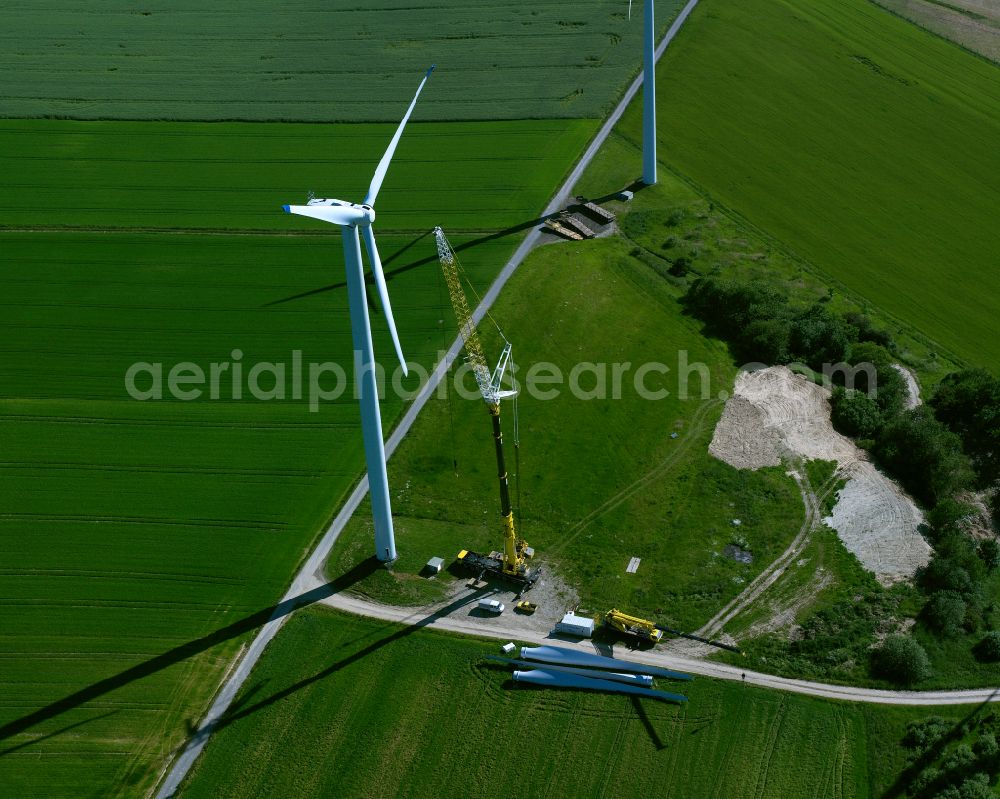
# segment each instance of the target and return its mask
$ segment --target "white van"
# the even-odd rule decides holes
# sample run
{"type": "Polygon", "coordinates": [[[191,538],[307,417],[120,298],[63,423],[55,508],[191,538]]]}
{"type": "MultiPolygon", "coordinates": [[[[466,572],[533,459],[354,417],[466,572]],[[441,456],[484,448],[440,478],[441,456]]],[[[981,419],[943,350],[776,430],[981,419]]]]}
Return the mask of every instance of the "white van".
{"type": "Polygon", "coordinates": [[[501,614],[504,612],[505,608],[504,604],[496,600],[483,599],[478,601],[478,608],[481,610],[491,612],[497,614],[501,614]]]}

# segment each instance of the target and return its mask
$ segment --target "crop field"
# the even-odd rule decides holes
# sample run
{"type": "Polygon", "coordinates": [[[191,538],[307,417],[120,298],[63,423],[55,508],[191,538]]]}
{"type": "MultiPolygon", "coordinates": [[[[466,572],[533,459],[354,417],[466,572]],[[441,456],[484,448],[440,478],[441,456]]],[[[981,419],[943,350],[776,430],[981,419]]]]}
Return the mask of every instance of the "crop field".
{"type": "MultiPolygon", "coordinates": [[[[806,259],[825,275],[924,333],[970,363],[1000,370],[1000,340],[993,334],[1000,311],[1000,273],[993,267],[1000,256],[1000,231],[994,221],[1000,202],[1000,72],[997,67],[862,0],[707,2],[701,2],[659,65],[660,158],[718,204],[735,210],[783,247],[806,259]]],[[[641,120],[634,106],[621,128],[631,141],[639,141],[641,120]]]]}
{"type": "MultiPolygon", "coordinates": [[[[748,688],[743,685],[698,679],[679,688],[691,699],[683,708],[619,696],[526,688],[512,683],[507,669],[489,665],[482,656],[499,651],[497,644],[350,617],[319,608],[303,611],[290,620],[234,704],[182,793],[184,798],[214,797],[408,796],[412,797],[537,796],[696,797],[863,797],[884,795],[903,766],[902,738],[906,722],[927,715],[923,710],[842,704],[748,688]]],[[[967,708],[949,708],[944,714],[953,724],[966,715],[967,708]]]]}
{"type": "MultiPolygon", "coordinates": [[[[6,120],[1,123],[0,255],[4,276],[0,412],[5,500],[0,526],[6,557],[0,577],[0,634],[4,642],[0,664],[0,783],[25,796],[133,795],[143,793],[201,712],[236,650],[268,614],[308,547],[363,469],[351,370],[351,348],[339,236],[329,228],[281,214],[281,204],[305,201],[308,190],[360,200],[395,124],[340,125],[6,120]],[[163,364],[163,380],[177,363],[225,367],[215,399],[206,387],[198,401],[129,399],[123,376],[138,361],[163,364]],[[339,363],[348,375],[318,377],[325,392],[340,384],[344,390],[311,412],[309,363],[339,363]],[[284,370],[279,383],[271,370],[254,382],[270,400],[250,400],[249,369],[263,361],[284,370]],[[304,364],[299,389],[294,376],[296,358],[304,364]],[[243,380],[227,379],[242,364],[243,380]]],[[[379,242],[406,356],[427,370],[454,334],[429,228],[446,224],[479,291],[487,286],[592,134],[597,119],[411,124],[379,201],[379,242]]],[[[392,374],[391,348],[378,306],[371,306],[376,348],[392,374]]],[[[399,118],[415,83],[407,75],[406,92],[386,103],[385,119],[399,118]]],[[[390,427],[404,402],[390,389],[382,410],[390,427]]],[[[196,22],[172,7],[165,20],[196,22]]],[[[144,389],[154,385],[148,375],[136,381],[144,389]]]]}
{"type": "MultiPolygon", "coordinates": [[[[2,233],[5,292],[0,437],[4,442],[0,476],[4,486],[0,620],[0,784],[22,796],[70,796],[141,792],[196,718],[238,645],[259,625],[316,534],[364,467],[349,376],[342,395],[309,411],[308,363],[333,361],[351,369],[343,279],[332,266],[334,241],[309,236],[2,233]],[[234,362],[233,349],[243,352],[243,363],[272,362],[285,365],[285,400],[252,401],[245,371],[239,402],[228,379],[221,380],[219,399],[131,401],[123,377],[132,362],[193,363],[208,371],[212,362],[234,362]],[[302,400],[293,399],[292,350],[302,352],[302,400]]],[[[408,357],[428,368],[442,343],[437,265],[399,269],[434,255],[433,237],[413,234],[382,238],[397,314],[408,357]]],[[[486,282],[514,245],[503,237],[465,250],[471,273],[486,282]]],[[[379,315],[373,315],[377,352],[391,357],[391,348],[379,315]]],[[[382,408],[390,425],[403,403],[391,390],[382,408]]],[[[266,391],[274,382],[270,373],[259,380],[266,391]]]]}
{"type": "MultiPolygon", "coordinates": [[[[779,469],[741,472],[707,455],[708,443],[722,407],[717,392],[731,387],[734,370],[723,347],[700,336],[697,324],[682,315],[671,285],[641,261],[630,256],[627,243],[614,239],[543,247],[532,254],[506,288],[492,313],[511,343],[522,376],[536,363],[553,363],[565,378],[552,399],[533,398],[530,389],[519,399],[521,531],[544,563],[578,590],[585,607],[595,612],[617,606],[655,615],[663,622],[690,628],[701,625],[785,548],[802,523],[803,507],[796,484],[779,469]],[[588,373],[578,380],[583,392],[575,396],[568,380],[575,364],[604,363],[606,398],[586,394],[598,390],[597,376],[588,373]],[[644,363],[663,363],[670,372],[648,374],[644,381],[650,389],[670,394],[646,399],[635,388],[635,371],[644,363]],[[739,538],[754,552],[750,567],[722,556],[722,548],[739,538]],[[617,399],[612,380],[615,364],[624,365],[617,399]],[[638,574],[624,574],[632,556],[643,558],[638,574]],[[693,365],[684,388],[684,362],[693,365]]],[[[445,589],[445,578],[430,584],[414,575],[433,554],[451,559],[463,546],[485,552],[501,546],[495,466],[489,419],[482,402],[453,394],[430,402],[389,464],[400,554],[396,575],[377,572],[356,589],[384,600],[420,602],[445,589]]],[[[367,556],[371,535],[367,518],[360,512],[333,554],[328,574],[339,575],[367,556]]],[[[510,470],[518,471],[513,449],[513,417],[509,405],[504,420],[510,470]]]]}
{"type": "MultiPolygon", "coordinates": [[[[0,533],[6,555],[0,577],[0,784],[25,796],[142,795],[198,718],[237,649],[266,618],[310,544],[363,469],[353,383],[340,237],[329,228],[281,214],[281,204],[306,200],[308,190],[359,200],[395,126],[9,120],[0,123],[5,181],[0,193],[4,328],[0,369],[0,475],[5,487],[0,533]],[[184,363],[225,369],[215,398],[206,385],[197,402],[170,398],[166,378],[172,367],[184,363]],[[138,361],[162,364],[165,398],[136,403],[126,394],[125,370],[138,361]],[[322,376],[323,390],[344,389],[310,413],[310,362],[341,364],[347,376],[322,376]],[[283,368],[278,391],[273,369],[252,382],[248,371],[259,362],[283,368]],[[300,391],[295,385],[295,359],[303,363],[300,391]],[[271,399],[249,399],[251,384],[271,399]],[[242,365],[242,380],[227,380],[242,365]]],[[[595,130],[598,120],[554,120],[412,124],[400,148],[379,202],[379,242],[406,356],[427,370],[454,334],[429,227],[446,224],[479,291],[488,285],[595,130]]],[[[378,305],[371,306],[376,347],[392,375],[391,348],[378,305]]],[[[405,402],[389,389],[382,416],[390,428],[405,402]]],[[[409,94],[385,116],[399,117],[409,94]]],[[[154,384],[148,374],[137,381],[142,390],[154,384]]],[[[412,375],[403,392],[419,385],[412,375]]]]}
{"type": "MultiPolygon", "coordinates": [[[[490,4],[440,0],[426,7],[387,0],[348,10],[307,2],[94,4],[42,2],[6,11],[0,49],[0,307],[0,482],[0,786],[15,796],[143,796],[198,720],[236,653],[268,616],[310,545],[364,469],[352,383],[310,412],[310,361],[351,362],[340,238],[322,224],[281,215],[280,205],[323,194],[358,200],[424,68],[438,62],[380,196],[376,228],[406,356],[427,369],[456,332],[429,228],[444,225],[477,292],[488,286],[637,68],[640,18],[625,20],[626,0],[490,4]],[[243,379],[195,399],[130,400],[123,375],[137,361],[177,365],[243,364],[243,379]],[[258,362],[278,365],[256,381],[246,373],[258,362]],[[268,391],[273,399],[245,401],[252,383],[268,391]],[[296,358],[304,363],[301,394],[293,384],[296,358]]],[[[997,368],[1000,346],[990,336],[999,279],[986,270],[1000,250],[989,209],[998,207],[995,74],[989,66],[861,1],[703,3],[661,66],[661,155],[681,181],[770,234],[779,245],[964,357],[997,368]],[[767,54],[800,68],[779,75],[767,54]],[[958,307],[955,287],[973,287],[958,307]]],[[[903,765],[894,747],[910,711],[836,705],[704,681],[692,686],[689,708],[647,707],[616,698],[519,690],[478,660],[493,644],[407,630],[311,608],[296,615],[254,672],[188,787],[188,795],[476,795],[509,785],[511,794],[637,794],[755,796],[866,796],[883,791],[903,765]],[[527,784],[511,784],[496,742],[522,754],[527,784]]],[[[518,506],[524,532],[543,560],[596,610],[616,604],[688,629],[705,620],[783,549],[803,520],[797,487],[779,469],[741,473],[707,456],[707,444],[735,370],[726,349],[679,312],[676,289],[632,240],[615,239],[536,250],[495,308],[522,369],[547,360],[567,373],[579,362],[627,363],[623,399],[521,399],[518,506]],[[648,361],[670,366],[645,382],[671,394],[650,402],[631,391],[635,368],[648,361]],[[749,567],[718,554],[738,537],[731,519],[756,560],[749,567]],[[680,356],[707,369],[679,396],[680,356]],[[631,556],[643,558],[638,575],[623,573],[631,556]]],[[[412,576],[429,556],[497,545],[495,466],[483,404],[453,395],[432,401],[389,466],[401,550],[396,579],[379,570],[358,587],[377,598],[417,603],[435,595],[412,576]]],[[[616,190],[635,178],[636,108],[609,145],[616,190]]],[[[366,558],[371,537],[362,508],[329,563],[332,578],[366,558]]],[[[380,310],[371,303],[375,348],[391,374],[391,349],[380,310]]],[[[405,400],[389,390],[382,411],[388,429],[405,400]]],[[[660,29],[668,26],[681,0],[657,0],[660,29]]]]}
{"type": "Polygon", "coordinates": [[[982,0],[876,0],[879,4],[897,14],[937,34],[953,41],[996,62],[1000,62],[1000,8],[997,4],[982,0]]]}
{"type": "MultiPolygon", "coordinates": [[[[439,69],[418,113],[425,119],[498,119],[602,117],[638,67],[642,14],[626,20],[627,0],[583,0],[570,5],[552,0],[506,2],[447,0],[415,5],[407,0],[382,0],[350,6],[301,0],[276,5],[265,0],[208,4],[154,0],[139,7],[127,0],[98,3],[40,1],[6,10],[0,48],[0,116],[204,120],[388,121],[397,119],[425,70],[435,62],[439,69]]],[[[683,3],[678,0],[657,0],[658,26],[664,32],[683,3]]]]}
{"type": "MultiPolygon", "coordinates": [[[[238,349],[247,367],[259,361],[286,363],[284,400],[294,405],[290,365],[293,350],[302,351],[303,385],[307,384],[309,361],[350,363],[351,343],[339,236],[214,235],[78,232],[0,233],[0,245],[9,261],[5,266],[2,327],[4,356],[0,371],[5,400],[82,400],[128,401],[124,383],[125,370],[136,361],[160,362],[169,367],[188,360],[206,369],[212,361],[233,361],[232,351],[238,349]]],[[[440,321],[450,309],[443,291],[432,234],[382,235],[379,242],[407,357],[428,367],[440,346],[451,344],[440,321]]],[[[511,238],[455,237],[457,245],[475,243],[465,251],[470,273],[480,287],[488,283],[513,246],[511,238]]],[[[378,305],[371,310],[375,346],[391,374],[392,348],[378,305]]],[[[229,379],[223,380],[217,400],[237,399],[229,379]]],[[[394,392],[387,391],[386,417],[392,418],[398,407],[394,392]]],[[[261,377],[260,384],[270,389],[273,382],[261,377]]],[[[245,373],[242,394],[250,395],[245,373]]],[[[342,403],[354,407],[350,395],[342,403]]]]}
{"type": "MultiPolygon", "coordinates": [[[[327,230],[318,223],[289,218],[280,211],[283,204],[306,202],[307,192],[358,202],[364,197],[375,168],[396,125],[339,125],[207,123],[124,123],[35,120],[0,120],[0,167],[6,177],[0,190],[0,218],[5,229],[45,227],[241,229],[318,232],[327,230]]],[[[597,120],[536,120],[526,121],[413,124],[408,127],[377,203],[377,230],[428,230],[436,225],[469,230],[496,230],[520,225],[534,219],[597,128],[597,120]]]]}

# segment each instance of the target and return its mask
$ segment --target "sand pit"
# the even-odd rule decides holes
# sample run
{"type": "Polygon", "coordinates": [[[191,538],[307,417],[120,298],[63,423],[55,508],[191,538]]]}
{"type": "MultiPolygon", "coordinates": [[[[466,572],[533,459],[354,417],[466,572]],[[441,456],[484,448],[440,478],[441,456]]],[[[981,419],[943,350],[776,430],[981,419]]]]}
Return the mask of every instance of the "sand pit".
{"type": "Polygon", "coordinates": [[[780,465],[783,459],[794,458],[834,460],[843,465],[853,463],[861,454],[851,441],[834,430],[830,420],[829,392],[784,367],[771,367],[757,372],[741,372],[737,377],[734,395],[728,401],[709,448],[712,455],[738,468],[752,469],[780,465]]]}
{"type": "Polygon", "coordinates": [[[894,482],[878,472],[859,448],[849,439],[835,431],[830,420],[829,391],[783,367],[772,367],[754,372],[741,372],[737,378],[734,396],[728,400],[710,445],[711,454],[738,468],[751,469],[780,465],[784,460],[817,459],[837,461],[841,474],[849,478],[830,517],[825,520],[862,564],[885,583],[907,578],[930,558],[930,549],[918,530],[923,517],[914,503],[894,482]]]}
{"type": "Polygon", "coordinates": [[[917,530],[924,517],[911,499],[901,491],[896,484],[880,472],[869,462],[858,461],[849,468],[850,478],[839,494],[831,515],[823,521],[837,531],[845,546],[884,582],[892,582],[912,576],[917,568],[926,564],[930,556],[930,547],[917,530]]]}

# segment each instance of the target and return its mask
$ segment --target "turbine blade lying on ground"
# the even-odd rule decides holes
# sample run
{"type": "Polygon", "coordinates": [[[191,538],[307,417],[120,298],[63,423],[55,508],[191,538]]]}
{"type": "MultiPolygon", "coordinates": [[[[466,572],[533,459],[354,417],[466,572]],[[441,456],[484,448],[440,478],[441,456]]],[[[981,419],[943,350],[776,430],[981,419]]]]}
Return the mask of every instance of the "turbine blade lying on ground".
{"type": "MultiPolygon", "coordinates": [[[[653,680],[652,675],[620,673],[600,670],[594,670],[549,664],[544,664],[544,670],[562,672],[590,678],[606,679],[611,681],[651,688],[653,680]]],[[[539,669],[541,664],[528,661],[505,658],[497,656],[487,656],[488,659],[528,669],[539,669]]]]}
{"type": "Polygon", "coordinates": [[[520,655],[524,659],[566,665],[595,667],[624,672],[642,673],[669,679],[688,680],[694,679],[690,675],[657,667],[640,664],[566,648],[551,646],[541,646],[537,647],[522,647],[520,655]]]}
{"type": "Polygon", "coordinates": [[[528,671],[514,670],[513,675],[514,681],[541,685],[547,687],[558,687],[614,693],[630,694],[669,702],[682,703],[687,701],[687,697],[654,689],[619,683],[605,679],[582,677],[572,674],[550,671],[543,669],[537,669],[528,671]]]}
{"type": "Polygon", "coordinates": [[[404,376],[408,375],[408,369],[402,351],[395,324],[386,283],[381,262],[377,248],[373,231],[371,226],[364,226],[360,229],[369,257],[369,261],[391,336],[404,376]]]}
{"type": "Polygon", "coordinates": [[[435,67],[431,65],[421,82],[407,111],[399,125],[392,139],[375,172],[367,194],[364,201],[365,205],[373,206],[396,148],[406,124],[413,111],[420,93],[435,67]]]}

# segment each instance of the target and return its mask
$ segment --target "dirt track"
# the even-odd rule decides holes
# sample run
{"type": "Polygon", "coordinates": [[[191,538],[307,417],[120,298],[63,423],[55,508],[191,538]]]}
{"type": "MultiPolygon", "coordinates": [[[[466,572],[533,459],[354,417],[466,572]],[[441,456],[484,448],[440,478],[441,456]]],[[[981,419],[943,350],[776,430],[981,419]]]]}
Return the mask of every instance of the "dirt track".
{"type": "MultiPolygon", "coordinates": [[[[847,701],[902,705],[953,705],[1000,701],[1000,688],[977,689],[961,691],[933,691],[917,692],[878,690],[835,685],[777,677],[724,664],[689,657],[658,649],[643,651],[618,651],[615,656],[638,662],[720,679],[745,682],[752,685],[818,697],[847,701]]],[[[490,625],[473,615],[468,604],[459,606],[446,615],[439,615],[432,609],[400,608],[380,605],[341,593],[323,600],[324,604],[346,612],[393,622],[497,639],[498,644],[506,640],[532,644],[551,644],[593,652],[595,648],[591,641],[566,639],[530,629],[515,617],[508,614],[490,619],[490,625]]],[[[473,604],[475,597],[469,596],[468,602],[473,604]]]]}
{"type": "MultiPolygon", "coordinates": [[[[790,472],[798,484],[805,509],[805,517],[797,534],[787,549],[763,571],[736,597],[696,632],[698,636],[713,639],[720,637],[726,624],[746,609],[783,575],[790,564],[797,559],[808,542],[810,534],[819,522],[819,501],[816,493],[810,485],[807,479],[797,472],[790,472]]],[[[710,650],[703,645],[687,647],[692,654],[706,655],[710,650]]]]}

